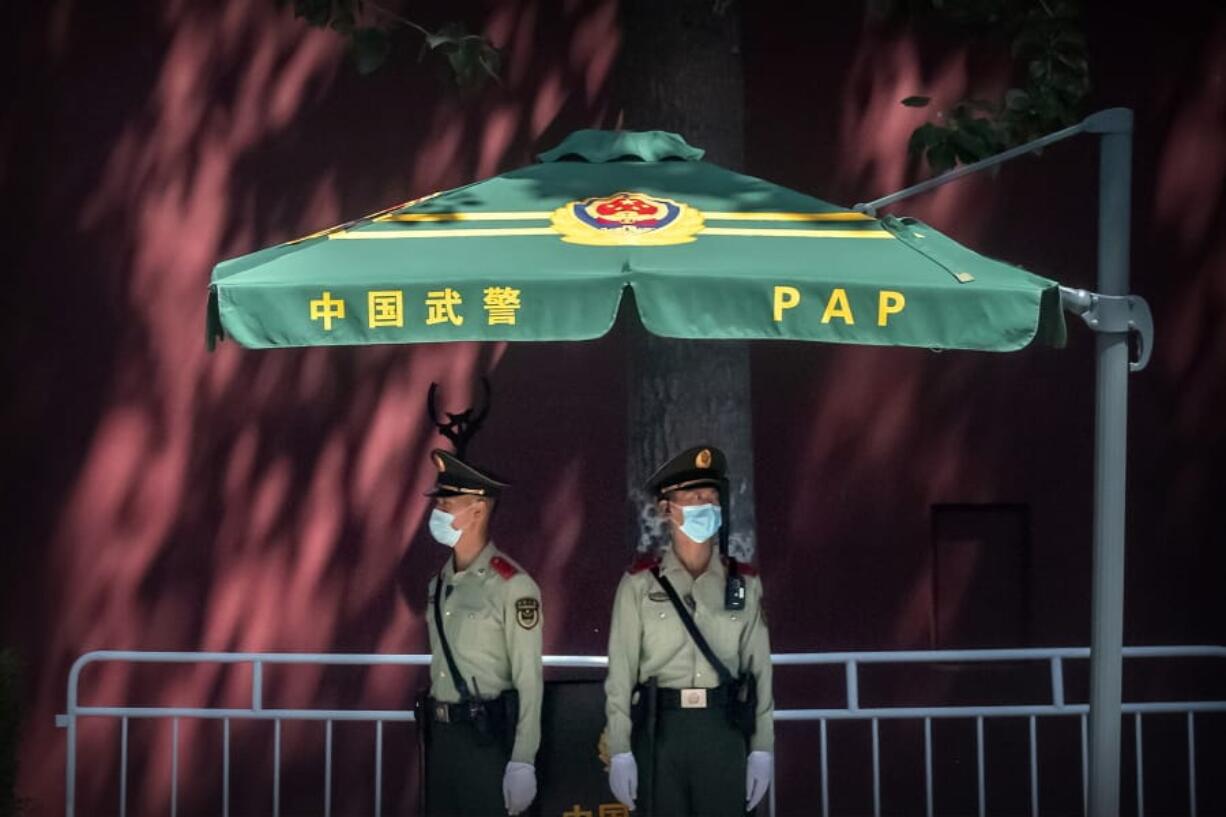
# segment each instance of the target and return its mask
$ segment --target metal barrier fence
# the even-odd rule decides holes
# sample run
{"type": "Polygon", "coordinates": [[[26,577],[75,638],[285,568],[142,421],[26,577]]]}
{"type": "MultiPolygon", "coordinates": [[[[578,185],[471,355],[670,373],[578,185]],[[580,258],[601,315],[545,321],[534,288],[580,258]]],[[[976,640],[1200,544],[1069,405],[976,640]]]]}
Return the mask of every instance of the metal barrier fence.
{"type": "MultiPolygon", "coordinates": [[[[933,817],[933,719],[973,719],[976,729],[978,815],[987,815],[984,763],[984,721],[995,718],[1028,718],[1030,815],[1040,814],[1036,728],[1037,717],[1079,717],[1081,728],[1081,775],[1084,813],[1087,781],[1087,704],[1066,702],[1064,671],[1065,661],[1089,659],[1089,648],[1030,649],[804,653],[774,654],[773,666],[843,666],[846,701],[844,708],[775,710],[775,722],[816,721],[819,725],[819,755],[822,816],[830,817],[828,721],[868,721],[872,739],[872,795],[874,817],[881,817],[880,720],[920,720],[924,725],[925,815],[933,817]],[[868,665],[903,664],[986,663],[996,662],[1045,662],[1049,665],[1051,701],[1044,704],[973,706],[861,706],[860,667],[868,665]]],[[[69,674],[66,713],[57,717],[57,725],[67,729],[65,814],[75,817],[76,798],[78,718],[93,717],[120,719],[119,815],[127,816],[128,720],[158,718],[172,720],[171,817],[178,817],[178,720],[185,717],[223,721],[222,817],[229,817],[230,755],[230,720],[270,720],[274,726],[273,793],[272,814],[280,817],[281,727],[282,721],[325,721],[324,816],[330,817],[332,805],[332,724],[338,720],[374,723],[374,804],[376,817],[381,817],[383,740],[383,723],[414,721],[412,710],[304,709],[265,708],[263,697],[264,668],[269,665],[374,666],[428,666],[430,655],[96,651],[78,657],[69,674]],[[249,708],[83,706],[79,702],[79,679],[85,666],[109,662],[189,664],[245,664],[251,667],[251,704],[249,708]]],[[[1122,711],[1134,721],[1137,815],[1144,815],[1143,716],[1153,714],[1184,714],[1186,719],[1189,814],[1197,817],[1197,772],[1195,721],[1197,713],[1226,713],[1226,701],[1205,700],[1173,702],[1124,702],[1122,711]]],[[[1192,658],[1226,659],[1226,647],[1208,646],[1125,647],[1124,659],[1192,658]]],[[[608,665],[604,656],[545,656],[545,667],[598,669],[608,665]]],[[[776,815],[775,785],[769,794],[769,814],[776,815]]]]}

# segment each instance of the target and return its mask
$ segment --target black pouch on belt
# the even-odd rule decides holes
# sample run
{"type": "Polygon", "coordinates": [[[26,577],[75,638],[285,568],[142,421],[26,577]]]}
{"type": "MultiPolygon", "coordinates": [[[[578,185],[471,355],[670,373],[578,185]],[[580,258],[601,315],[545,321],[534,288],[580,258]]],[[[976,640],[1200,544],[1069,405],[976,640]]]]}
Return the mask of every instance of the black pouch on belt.
{"type": "Polygon", "coordinates": [[[729,696],[727,704],[729,721],[745,736],[747,741],[751,739],[756,729],[757,709],[758,700],[756,676],[749,672],[745,672],[736,680],[732,689],[733,694],[729,696]]]}

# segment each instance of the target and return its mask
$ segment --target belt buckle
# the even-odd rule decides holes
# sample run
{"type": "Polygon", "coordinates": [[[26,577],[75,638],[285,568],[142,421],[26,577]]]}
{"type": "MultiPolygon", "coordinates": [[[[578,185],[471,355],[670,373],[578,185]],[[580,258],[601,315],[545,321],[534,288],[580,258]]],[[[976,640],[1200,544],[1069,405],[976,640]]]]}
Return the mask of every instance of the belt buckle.
{"type": "Polygon", "coordinates": [[[703,688],[689,688],[681,690],[680,703],[682,709],[702,709],[707,707],[707,689],[703,688]]]}
{"type": "Polygon", "coordinates": [[[434,718],[436,722],[446,723],[450,723],[449,711],[449,707],[446,703],[436,702],[434,705],[434,718]]]}

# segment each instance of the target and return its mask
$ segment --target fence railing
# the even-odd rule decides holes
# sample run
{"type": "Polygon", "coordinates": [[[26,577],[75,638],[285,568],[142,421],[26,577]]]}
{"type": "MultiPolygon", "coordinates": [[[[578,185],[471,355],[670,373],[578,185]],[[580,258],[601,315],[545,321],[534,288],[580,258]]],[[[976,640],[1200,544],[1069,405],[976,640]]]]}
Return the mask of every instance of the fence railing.
{"type": "MultiPolygon", "coordinates": [[[[802,653],[773,654],[774,667],[843,666],[845,701],[844,707],[776,709],[776,722],[818,722],[821,808],[823,817],[830,815],[829,745],[827,725],[830,721],[868,721],[871,730],[872,806],[874,817],[881,817],[881,720],[919,720],[924,726],[925,815],[934,816],[932,721],[939,719],[964,719],[975,723],[978,815],[986,815],[984,722],[996,718],[1026,718],[1029,726],[1029,811],[1036,817],[1040,812],[1038,772],[1037,719],[1043,717],[1078,717],[1081,725],[1081,775],[1084,812],[1087,780],[1087,705],[1066,700],[1065,662],[1089,659],[1089,648],[802,653]],[[1050,702],[1039,704],[912,706],[861,706],[860,668],[865,666],[895,664],[1001,663],[1040,662],[1049,665],[1050,702]]],[[[230,817],[230,720],[256,720],[273,722],[273,816],[280,817],[281,723],[288,720],[325,722],[325,765],[323,815],[332,817],[333,722],[354,721],[374,723],[374,814],[382,817],[383,724],[414,721],[412,710],[266,708],[264,698],[264,667],[274,665],[358,666],[428,666],[430,655],[96,651],[78,657],[69,674],[66,711],[56,722],[67,731],[65,814],[75,817],[76,803],[78,719],[107,718],[120,720],[119,815],[127,816],[128,728],[130,719],[170,719],[172,726],[170,815],[177,817],[179,770],[179,719],[189,718],[223,721],[222,814],[230,817]],[[79,680],[85,666],[117,662],[210,665],[249,665],[252,674],[250,707],[118,706],[81,706],[79,680]]],[[[1196,716],[1201,713],[1226,713],[1226,700],[1196,700],[1171,702],[1124,702],[1123,713],[1133,718],[1137,814],[1144,815],[1144,716],[1185,714],[1187,741],[1187,775],[1189,814],[1197,816],[1196,716]]],[[[1125,647],[1124,659],[1226,659],[1226,647],[1210,646],[1125,647]]],[[[605,656],[545,656],[545,667],[599,669],[608,665],[605,656]]],[[[770,787],[769,814],[777,814],[776,786],[770,787]]]]}

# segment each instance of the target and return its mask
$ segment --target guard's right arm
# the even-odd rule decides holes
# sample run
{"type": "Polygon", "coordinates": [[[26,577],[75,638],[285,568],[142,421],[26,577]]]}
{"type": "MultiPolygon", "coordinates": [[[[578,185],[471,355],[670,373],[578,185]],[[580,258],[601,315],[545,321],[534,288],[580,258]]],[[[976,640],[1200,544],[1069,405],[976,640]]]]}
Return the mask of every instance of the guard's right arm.
{"type": "Polygon", "coordinates": [[[640,601],[636,592],[634,576],[628,574],[623,576],[616,591],[610,628],[608,652],[608,673],[605,684],[608,749],[610,756],[631,751],[631,733],[632,727],[630,709],[633,691],[638,682],[642,624],[640,614],[640,601]]]}

